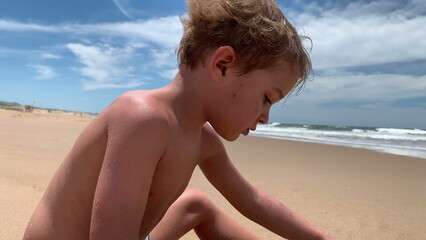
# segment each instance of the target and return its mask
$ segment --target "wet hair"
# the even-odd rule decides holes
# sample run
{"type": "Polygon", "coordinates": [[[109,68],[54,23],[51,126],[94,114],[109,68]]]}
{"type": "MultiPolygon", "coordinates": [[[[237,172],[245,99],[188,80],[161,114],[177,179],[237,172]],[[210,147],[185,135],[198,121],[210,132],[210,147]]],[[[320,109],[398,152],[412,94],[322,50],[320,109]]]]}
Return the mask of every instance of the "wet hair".
{"type": "Polygon", "coordinates": [[[204,62],[206,55],[212,51],[222,46],[230,46],[234,49],[236,56],[235,66],[241,74],[246,74],[252,70],[269,68],[283,59],[292,64],[299,76],[296,86],[304,84],[312,69],[309,54],[302,42],[309,38],[298,34],[296,30],[283,14],[274,0],[187,0],[188,12],[187,18],[181,18],[184,29],[184,33],[177,51],[179,64],[183,64],[193,69],[204,62]]]}

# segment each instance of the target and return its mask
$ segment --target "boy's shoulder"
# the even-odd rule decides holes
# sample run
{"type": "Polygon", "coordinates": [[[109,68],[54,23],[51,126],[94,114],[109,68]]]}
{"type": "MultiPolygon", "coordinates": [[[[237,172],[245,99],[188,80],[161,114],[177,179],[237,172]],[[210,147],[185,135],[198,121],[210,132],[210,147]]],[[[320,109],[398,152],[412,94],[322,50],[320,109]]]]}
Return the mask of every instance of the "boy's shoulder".
{"type": "Polygon", "coordinates": [[[147,117],[166,118],[165,107],[153,96],[152,91],[140,90],[135,91],[131,91],[124,93],[118,97],[108,106],[106,110],[113,114],[118,113],[123,117],[139,118],[143,119],[147,117]]]}
{"type": "Polygon", "coordinates": [[[101,113],[105,119],[107,126],[115,128],[128,128],[135,129],[138,127],[143,127],[144,129],[148,126],[157,129],[167,129],[168,125],[167,115],[165,112],[164,108],[152,95],[150,91],[139,90],[135,91],[130,91],[123,94],[118,97],[101,113]]]}

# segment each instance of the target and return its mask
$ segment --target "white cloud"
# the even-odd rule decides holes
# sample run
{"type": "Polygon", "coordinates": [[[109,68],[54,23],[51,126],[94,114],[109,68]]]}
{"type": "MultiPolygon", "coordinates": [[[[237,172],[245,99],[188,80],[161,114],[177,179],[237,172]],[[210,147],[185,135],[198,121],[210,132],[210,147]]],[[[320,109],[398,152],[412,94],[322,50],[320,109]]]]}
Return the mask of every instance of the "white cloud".
{"type": "Polygon", "coordinates": [[[152,69],[161,77],[166,80],[170,80],[174,78],[178,71],[177,64],[176,55],[174,49],[168,49],[151,49],[150,54],[151,52],[151,58],[154,59],[146,64],[145,65],[145,66],[152,69]]]}
{"type": "Polygon", "coordinates": [[[133,41],[139,41],[144,40],[156,44],[161,47],[174,48],[179,44],[183,28],[178,16],[171,16],[167,17],[157,18],[154,19],[115,23],[108,23],[85,25],[73,25],[69,27],[77,34],[88,35],[92,34],[112,36],[124,38],[133,41]]]}
{"type": "Polygon", "coordinates": [[[42,53],[40,56],[41,58],[46,59],[61,59],[61,56],[55,54],[47,53],[42,53]]]}
{"type": "Polygon", "coordinates": [[[26,31],[31,31],[48,32],[52,32],[52,33],[61,31],[61,29],[56,26],[52,25],[45,25],[33,23],[25,23],[9,20],[4,20],[0,19],[0,30],[5,31],[21,32],[26,31]]]}
{"type": "Polygon", "coordinates": [[[395,74],[369,74],[342,72],[332,71],[334,72],[321,76],[315,77],[314,81],[307,83],[305,91],[299,96],[305,101],[309,101],[316,104],[331,102],[339,103],[348,102],[346,103],[366,102],[366,107],[368,103],[384,103],[393,101],[399,99],[421,97],[425,97],[426,83],[426,76],[414,76],[395,74]]]}
{"type": "Polygon", "coordinates": [[[348,67],[395,62],[401,62],[417,60],[426,58],[426,33],[424,26],[426,26],[426,15],[415,15],[425,9],[426,1],[411,1],[403,7],[399,1],[387,1],[381,0],[368,3],[356,2],[351,3],[344,8],[323,8],[317,4],[304,6],[306,11],[301,14],[289,9],[289,14],[298,26],[303,27],[302,32],[312,38],[314,45],[312,56],[315,69],[321,69],[341,67],[348,67]]]}
{"type": "MultiPolygon", "coordinates": [[[[322,69],[340,67],[347,67],[424,59],[426,50],[426,32],[424,28],[426,24],[426,16],[419,14],[426,12],[426,6],[425,1],[417,0],[412,0],[405,4],[398,1],[378,0],[367,3],[359,2],[352,2],[343,8],[339,7],[330,8],[314,3],[304,6],[304,12],[290,10],[285,11],[296,24],[301,27],[301,31],[312,38],[314,45],[312,55],[315,68],[322,69]]],[[[0,20],[0,30],[7,31],[36,31],[75,35],[116,37],[124,39],[130,43],[155,44],[155,48],[167,51],[174,50],[179,43],[182,32],[182,27],[178,16],[165,17],[146,20],[131,21],[114,23],[84,24],[64,24],[48,25],[18,22],[9,20],[0,20]]],[[[121,9],[125,9],[126,0],[114,0],[115,4],[121,9]]]]}
{"type": "Polygon", "coordinates": [[[178,68],[174,68],[176,69],[169,69],[158,72],[159,75],[164,78],[168,80],[170,80],[174,78],[178,72],[179,71],[178,68]]]}
{"type": "Polygon", "coordinates": [[[107,83],[101,83],[90,81],[82,80],[83,84],[83,89],[87,91],[103,89],[110,89],[127,88],[127,89],[131,88],[135,88],[139,86],[143,85],[143,83],[133,80],[128,82],[122,83],[111,83],[105,82],[107,83]]]}
{"type": "Polygon", "coordinates": [[[44,65],[30,64],[28,66],[34,69],[35,69],[38,74],[39,75],[35,77],[38,79],[51,79],[57,76],[53,68],[49,66],[44,65]]]}
{"type": "Polygon", "coordinates": [[[47,52],[36,50],[21,49],[13,48],[0,47],[0,57],[11,58],[19,58],[23,57],[29,59],[36,59],[34,58],[41,59],[60,59],[63,57],[57,54],[54,54],[47,52]]]}
{"type": "Polygon", "coordinates": [[[135,80],[135,76],[133,74],[133,67],[125,65],[130,58],[131,60],[134,49],[130,47],[122,48],[116,48],[109,45],[100,45],[92,46],[75,43],[71,43],[66,46],[77,58],[79,63],[83,64],[83,67],[77,68],[77,72],[92,80],[85,80],[84,85],[86,90],[90,90],[106,88],[133,88],[142,84],[142,82],[135,80]]]}
{"type": "MultiPolygon", "coordinates": [[[[374,116],[362,116],[367,122],[370,117],[380,119],[380,116],[393,115],[389,113],[396,110],[390,106],[396,101],[406,99],[420,99],[426,96],[426,75],[422,76],[399,74],[397,68],[394,74],[378,73],[355,71],[356,67],[422,60],[426,60],[426,32],[424,26],[426,26],[426,1],[411,1],[407,2],[378,0],[367,3],[363,2],[353,2],[343,7],[338,7],[330,5],[324,6],[314,3],[305,6],[303,13],[292,10],[288,10],[291,19],[299,26],[303,27],[301,32],[312,38],[313,42],[313,48],[312,57],[314,69],[321,69],[321,74],[314,77],[314,81],[309,81],[300,97],[290,97],[286,105],[304,106],[298,113],[302,117],[304,109],[317,109],[316,113],[323,112],[322,121],[335,122],[345,118],[338,113],[344,111],[352,111],[356,108],[375,112],[374,116]],[[340,67],[351,67],[352,71],[344,70],[340,67]],[[321,106],[331,106],[326,108],[321,106]]],[[[418,113],[425,115],[424,109],[418,113]]],[[[400,117],[397,121],[404,122],[400,117]]],[[[311,120],[316,119],[311,114],[311,120]]]]}
{"type": "MultiPolygon", "coordinates": [[[[178,16],[165,17],[146,20],[112,23],[86,24],[63,24],[47,25],[21,22],[6,20],[0,20],[0,31],[25,31],[45,33],[53,33],[61,35],[67,39],[72,39],[79,38],[78,43],[74,43],[66,44],[66,49],[70,51],[77,57],[77,61],[84,66],[76,68],[76,72],[82,75],[86,80],[84,83],[86,89],[116,88],[121,86],[124,88],[134,87],[142,83],[138,81],[132,82],[135,78],[133,66],[136,66],[135,61],[130,61],[130,59],[141,61],[142,58],[147,60],[137,66],[137,70],[147,72],[156,73],[163,77],[169,78],[175,72],[176,62],[176,57],[174,51],[178,44],[182,33],[182,27],[178,16]],[[96,39],[99,44],[93,45],[93,39],[96,39]],[[148,49],[144,52],[140,49],[148,49]],[[135,59],[136,55],[139,59],[135,59]],[[91,39],[87,41],[84,39],[91,39]]],[[[48,53],[37,54],[43,59],[59,59],[61,56],[48,53]]]]}
{"type": "Polygon", "coordinates": [[[80,24],[76,23],[72,24],[65,24],[47,25],[31,23],[26,23],[9,20],[0,20],[0,31],[20,32],[27,31],[46,32],[51,33],[74,35],[106,36],[110,37],[113,36],[137,42],[146,41],[157,44],[164,47],[170,48],[175,48],[179,43],[183,28],[178,16],[170,16],[168,17],[155,18],[147,20],[142,20],[126,22],[90,24],[80,24]]]}
{"type": "Polygon", "coordinates": [[[10,56],[12,56],[25,55],[26,53],[25,51],[21,50],[8,48],[0,47],[0,57],[5,57],[10,58],[10,56]]]}

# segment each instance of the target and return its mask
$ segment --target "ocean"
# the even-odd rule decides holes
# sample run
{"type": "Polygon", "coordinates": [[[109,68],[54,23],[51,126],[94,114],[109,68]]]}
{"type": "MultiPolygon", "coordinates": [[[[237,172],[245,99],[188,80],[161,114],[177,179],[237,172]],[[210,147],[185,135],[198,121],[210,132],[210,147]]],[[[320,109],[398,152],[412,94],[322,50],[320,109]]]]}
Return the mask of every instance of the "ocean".
{"type": "Polygon", "coordinates": [[[256,131],[250,132],[250,135],[291,140],[310,142],[334,145],[368,149],[392,154],[408,156],[426,159],[426,130],[421,129],[386,128],[342,126],[311,125],[271,123],[270,124],[258,125],[256,131]]]}

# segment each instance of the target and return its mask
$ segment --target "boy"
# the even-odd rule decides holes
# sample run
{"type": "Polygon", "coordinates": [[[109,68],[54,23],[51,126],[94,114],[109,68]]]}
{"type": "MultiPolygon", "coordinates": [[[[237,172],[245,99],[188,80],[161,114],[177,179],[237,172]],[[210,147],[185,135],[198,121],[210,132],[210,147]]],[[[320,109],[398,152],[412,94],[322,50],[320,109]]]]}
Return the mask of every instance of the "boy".
{"type": "Polygon", "coordinates": [[[296,86],[304,82],[311,69],[310,61],[293,26],[287,21],[273,0],[188,0],[188,19],[184,21],[184,35],[178,50],[179,72],[170,84],[158,90],[128,92],[118,98],[84,129],[70,152],[54,176],[32,218],[24,235],[25,239],[177,239],[193,228],[200,239],[259,239],[219,210],[198,190],[185,190],[194,169],[198,164],[208,179],[241,213],[279,235],[291,239],[330,239],[326,234],[309,224],[279,202],[246,182],[234,167],[228,158],[220,137],[230,141],[236,140],[240,134],[247,135],[250,130],[255,130],[257,123],[267,123],[270,106],[284,97],[296,86]]]}

